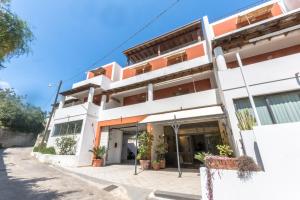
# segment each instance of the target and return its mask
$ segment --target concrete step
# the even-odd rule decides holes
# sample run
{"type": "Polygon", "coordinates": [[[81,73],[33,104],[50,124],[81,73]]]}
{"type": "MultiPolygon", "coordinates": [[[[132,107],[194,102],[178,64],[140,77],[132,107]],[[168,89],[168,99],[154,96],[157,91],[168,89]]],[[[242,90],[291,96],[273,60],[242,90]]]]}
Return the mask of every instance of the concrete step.
{"type": "Polygon", "coordinates": [[[202,199],[200,195],[185,194],[181,193],[170,192],[166,191],[157,190],[155,191],[149,195],[147,199],[150,200],[200,200],[202,199]]]}

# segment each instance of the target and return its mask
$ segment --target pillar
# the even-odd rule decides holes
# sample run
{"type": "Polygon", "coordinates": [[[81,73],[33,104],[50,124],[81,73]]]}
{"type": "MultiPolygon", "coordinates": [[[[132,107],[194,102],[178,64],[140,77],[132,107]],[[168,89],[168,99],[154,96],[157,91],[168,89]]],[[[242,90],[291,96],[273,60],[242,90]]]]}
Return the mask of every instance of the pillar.
{"type": "Polygon", "coordinates": [[[149,84],[148,85],[148,101],[153,101],[154,97],[153,92],[153,84],[151,83],[149,84]]]}
{"type": "Polygon", "coordinates": [[[87,102],[92,103],[93,101],[94,94],[95,90],[92,86],[89,90],[88,97],[88,98],[87,102]]]}
{"type": "Polygon", "coordinates": [[[65,103],[65,99],[66,97],[65,96],[61,96],[59,105],[59,109],[63,108],[63,107],[65,103]]]}
{"type": "Polygon", "coordinates": [[[107,96],[106,95],[102,95],[101,100],[100,106],[100,110],[104,110],[105,106],[104,108],[106,102],[107,96]]]}
{"type": "Polygon", "coordinates": [[[216,58],[216,62],[218,71],[222,71],[227,69],[227,65],[226,62],[222,48],[222,47],[219,46],[214,49],[214,53],[216,58]]]}

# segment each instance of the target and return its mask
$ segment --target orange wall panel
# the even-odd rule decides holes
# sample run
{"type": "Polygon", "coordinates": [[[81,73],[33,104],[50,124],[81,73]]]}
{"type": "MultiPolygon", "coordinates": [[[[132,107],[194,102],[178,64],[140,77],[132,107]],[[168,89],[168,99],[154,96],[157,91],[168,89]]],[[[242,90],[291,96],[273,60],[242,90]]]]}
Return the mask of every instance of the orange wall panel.
{"type": "Polygon", "coordinates": [[[182,92],[186,94],[195,92],[195,88],[197,93],[198,92],[211,89],[210,79],[206,79],[202,80],[196,81],[194,83],[192,82],[171,87],[158,90],[154,91],[154,100],[172,97],[177,95],[175,93],[182,92]]]}
{"type": "Polygon", "coordinates": [[[188,60],[189,60],[199,57],[204,56],[205,54],[203,46],[203,44],[199,44],[201,45],[194,46],[190,48],[186,49],[187,59],[188,60]]]}
{"type": "Polygon", "coordinates": [[[275,6],[272,7],[271,13],[272,11],[272,16],[277,16],[281,14],[282,14],[282,10],[279,4],[277,3],[273,5],[275,6]]]}
{"type": "Polygon", "coordinates": [[[238,17],[235,17],[228,19],[220,23],[213,25],[213,29],[215,36],[218,36],[237,29],[237,24],[236,26],[237,18],[238,17]]]}
{"type": "Polygon", "coordinates": [[[152,67],[152,70],[151,71],[159,69],[167,66],[167,59],[165,58],[158,58],[160,59],[156,59],[149,62],[152,67]]]}
{"type": "Polygon", "coordinates": [[[123,100],[123,106],[131,105],[134,104],[141,103],[146,101],[146,93],[143,93],[135,95],[124,97],[123,100]]]}
{"type": "Polygon", "coordinates": [[[131,77],[135,76],[135,69],[128,68],[128,69],[123,70],[123,74],[122,79],[130,78],[131,77]]]}
{"type": "MultiPolygon", "coordinates": [[[[236,23],[237,21],[237,17],[232,17],[222,22],[218,23],[214,25],[213,24],[213,29],[215,36],[219,36],[224,34],[235,30],[239,28],[238,27],[236,23]]],[[[274,3],[272,8],[271,11],[272,14],[271,17],[277,16],[283,13],[282,12],[280,5],[278,3],[274,3]]]]}
{"type": "Polygon", "coordinates": [[[113,65],[109,65],[109,66],[104,67],[105,71],[105,76],[106,76],[110,79],[112,79],[112,75],[113,65]]]}
{"type": "Polygon", "coordinates": [[[89,79],[94,77],[94,73],[90,72],[89,71],[87,76],[88,78],[89,79]]]}

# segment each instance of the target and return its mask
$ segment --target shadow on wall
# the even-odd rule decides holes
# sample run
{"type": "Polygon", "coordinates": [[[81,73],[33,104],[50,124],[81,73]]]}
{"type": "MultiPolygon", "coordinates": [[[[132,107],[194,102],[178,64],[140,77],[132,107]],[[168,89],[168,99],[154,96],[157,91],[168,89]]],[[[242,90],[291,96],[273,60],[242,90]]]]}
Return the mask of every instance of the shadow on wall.
{"type": "Polygon", "coordinates": [[[298,85],[300,86],[300,72],[297,72],[295,75],[298,85]]]}
{"type": "Polygon", "coordinates": [[[23,179],[15,178],[9,175],[10,173],[9,166],[14,165],[14,163],[4,163],[4,158],[9,155],[5,151],[5,149],[0,149],[0,199],[18,199],[27,200],[40,199],[45,200],[62,199],[66,195],[77,191],[72,191],[64,192],[60,193],[56,191],[44,190],[36,189],[38,188],[37,183],[40,182],[50,180],[56,178],[45,178],[45,177],[29,179],[23,179]]]}

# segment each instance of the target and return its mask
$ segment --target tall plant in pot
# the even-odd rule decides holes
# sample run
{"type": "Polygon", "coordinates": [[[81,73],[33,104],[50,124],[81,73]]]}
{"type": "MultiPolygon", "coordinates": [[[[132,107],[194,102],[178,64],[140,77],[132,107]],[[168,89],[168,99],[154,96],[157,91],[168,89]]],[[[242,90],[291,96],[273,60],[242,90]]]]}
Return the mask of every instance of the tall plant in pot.
{"type": "Polygon", "coordinates": [[[99,167],[103,166],[103,159],[106,152],[106,148],[103,146],[101,147],[95,147],[91,150],[88,150],[93,153],[94,156],[92,164],[93,167],[99,167]]]}
{"type": "Polygon", "coordinates": [[[158,160],[160,164],[160,168],[163,169],[166,167],[165,155],[168,151],[168,147],[167,143],[165,143],[163,136],[159,136],[159,139],[157,144],[155,148],[155,152],[157,156],[157,160],[158,160]]]}
{"type": "Polygon", "coordinates": [[[138,148],[139,154],[138,152],[137,159],[139,160],[141,167],[143,170],[151,168],[150,167],[150,154],[153,137],[152,136],[149,132],[144,131],[138,136],[138,140],[139,144],[138,148]]]}

